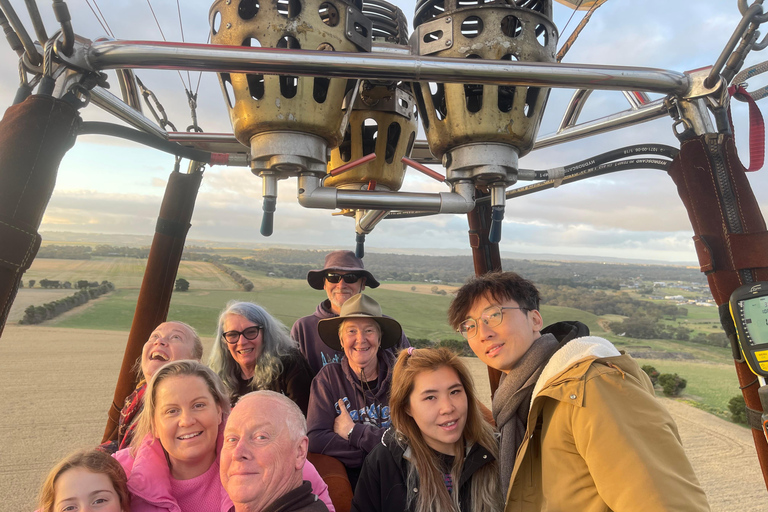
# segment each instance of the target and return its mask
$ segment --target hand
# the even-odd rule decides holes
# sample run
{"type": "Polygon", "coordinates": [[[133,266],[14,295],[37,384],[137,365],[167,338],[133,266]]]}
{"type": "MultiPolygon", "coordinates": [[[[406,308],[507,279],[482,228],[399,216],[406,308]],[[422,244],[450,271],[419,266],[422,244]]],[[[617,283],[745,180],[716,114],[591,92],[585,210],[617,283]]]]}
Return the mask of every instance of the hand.
{"type": "Polygon", "coordinates": [[[345,440],[348,440],[348,434],[355,424],[346,408],[345,403],[341,399],[337,402],[341,411],[340,415],[335,418],[334,423],[334,432],[345,440]]]}

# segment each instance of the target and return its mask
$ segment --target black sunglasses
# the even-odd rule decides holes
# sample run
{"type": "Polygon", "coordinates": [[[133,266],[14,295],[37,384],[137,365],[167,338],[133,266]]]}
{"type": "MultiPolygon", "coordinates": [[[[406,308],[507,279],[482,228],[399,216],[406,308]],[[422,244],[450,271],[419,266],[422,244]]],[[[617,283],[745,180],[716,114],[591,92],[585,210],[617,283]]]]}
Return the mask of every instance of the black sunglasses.
{"type": "Polygon", "coordinates": [[[328,273],[325,277],[326,281],[332,284],[337,284],[343,279],[344,283],[351,284],[357,282],[362,276],[358,274],[354,273],[343,274],[333,273],[328,273]]]}
{"type": "Polygon", "coordinates": [[[257,338],[259,334],[263,327],[261,326],[251,326],[242,331],[238,331],[234,330],[225,332],[222,335],[228,344],[236,344],[239,340],[241,335],[245,337],[248,340],[253,340],[257,338]]]}

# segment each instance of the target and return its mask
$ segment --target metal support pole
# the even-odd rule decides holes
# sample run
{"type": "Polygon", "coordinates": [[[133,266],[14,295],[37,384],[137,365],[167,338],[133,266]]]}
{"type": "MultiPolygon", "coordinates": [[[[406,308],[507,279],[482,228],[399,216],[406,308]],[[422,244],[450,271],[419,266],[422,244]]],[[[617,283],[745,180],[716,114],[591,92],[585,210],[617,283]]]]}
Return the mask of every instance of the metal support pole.
{"type": "MultiPolygon", "coordinates": [[[[491,206],[489,201],[477,203],[475,208],[467,214],[469,227],[469,241],[472,248],[475,273],[478,276],[489,272],[502,270],[499,247],[497,243],[491,243],[488,236],[491,224],[491,206]]],[[[488,372],[491,390],[491,396],[493,397],[499,385],[501,372],[488,366],[488,372]]],[[[476,192],[477,199],[484,196],[480,191],[476,192]]]]}
{"type": "Polygon", "coordinates": [[[162,322],[166,321],[179,264],[203,172],[187,174],[174,172],[170,175],[161,207],[155,233],[142,283],[134,316],[111,406],[109,410],[103,441],[116,439],[119,415],[126,397],[134,390],[136,375],[133,370],[136,360],[140,357],[143,346],[154,329],[162,322]]]}

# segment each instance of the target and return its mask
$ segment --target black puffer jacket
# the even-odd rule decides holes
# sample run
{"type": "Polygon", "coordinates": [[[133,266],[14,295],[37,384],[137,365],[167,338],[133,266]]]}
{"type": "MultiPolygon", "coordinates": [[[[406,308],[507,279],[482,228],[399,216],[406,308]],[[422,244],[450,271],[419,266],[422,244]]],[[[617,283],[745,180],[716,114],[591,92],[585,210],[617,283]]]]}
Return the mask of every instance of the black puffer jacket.
{"type": "MultiPolygon", "coordinates": [[[[395,439],[394,429],[390,428],[384,435],[381,443],[369,453],[364,462],[361,474],[356,487],[351,510],[355,512],[397,512],[412,511],[413,507],[406,509],[407,497],[406,485],[407,469],[406,447],[395,439]]],[[[494,461],[493,456],[482,446],[475,444],[470,448],[463,465],[460,480],[454,487],[454,493],[458,488],[461,511],[468,512],[471,507],[471,478],[480,468],[494,461]]]]}

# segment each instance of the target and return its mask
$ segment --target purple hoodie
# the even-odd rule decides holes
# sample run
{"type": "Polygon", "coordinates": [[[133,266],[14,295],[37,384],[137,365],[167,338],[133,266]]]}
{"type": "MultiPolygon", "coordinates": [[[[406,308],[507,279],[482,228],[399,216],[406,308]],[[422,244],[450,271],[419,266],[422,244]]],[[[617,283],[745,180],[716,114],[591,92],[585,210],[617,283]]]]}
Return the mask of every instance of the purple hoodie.
{"type": "MultiPolygon", "coordinates": [[[[327,299],[319,304],[314,314],[300,318],[293,325],[290,334],[293,339],[298,342],[300,351],[307,360],[313,372],[316,376],[327,363],[339,363],[343,356],[343,352],[333,350],[324,343],[318,334],[318,324],[320,320],[339,316],[331,310],[330,300],[327,299]]],[[[404,332],[403,332],[399,346],[386,350],[394,356],[400,349],[407,348],[411,346],[404,332]]]]}
{"type": "Polygon", "coordinates": [[[350,367],[345,356],[340,363],[327,364],[313,380],[307,417],[309,444],[309,451],[334,457],[350,468],[360,468],[365,457],[381,440],[383,434],[390,425],[389,394],[391,383],[392,356],[386,351],[380,351],[378,355],[379,369],[376,387],[372,389],[366,387],[364,392],[359,380],[350,367]],[[355,424],[348,441],[334,432],[333,428],[335,419],[340,413],[337,402],[342,398],[347,409],[355,424]]]}

